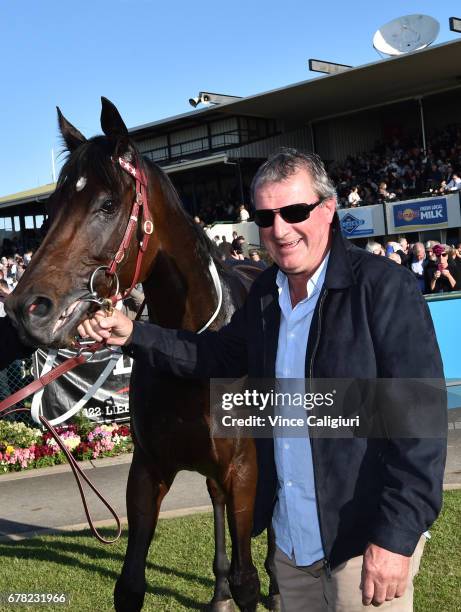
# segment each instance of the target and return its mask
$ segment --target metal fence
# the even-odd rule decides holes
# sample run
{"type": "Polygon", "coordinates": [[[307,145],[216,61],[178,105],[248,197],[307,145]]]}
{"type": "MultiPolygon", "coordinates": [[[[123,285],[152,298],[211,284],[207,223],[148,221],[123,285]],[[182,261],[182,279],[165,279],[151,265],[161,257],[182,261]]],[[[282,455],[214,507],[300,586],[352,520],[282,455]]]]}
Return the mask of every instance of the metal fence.
{"type": "MultiPolygon", "coordinates": [[[[13,362],[6,368],[0,371],[0,401],[4,399],[25,386],[33,380],[32,370],[32,358],[22,360],[17,360],[13,362]]],[[[4,418],[19,422],[23,422],[27,425],[33,425],[33,420],[31,419],[30,412],[16,412],[4,418]]],[[[30,407],[31,397],[29,397],[15,405],[14,408],[26,407],[30,407]]]]}

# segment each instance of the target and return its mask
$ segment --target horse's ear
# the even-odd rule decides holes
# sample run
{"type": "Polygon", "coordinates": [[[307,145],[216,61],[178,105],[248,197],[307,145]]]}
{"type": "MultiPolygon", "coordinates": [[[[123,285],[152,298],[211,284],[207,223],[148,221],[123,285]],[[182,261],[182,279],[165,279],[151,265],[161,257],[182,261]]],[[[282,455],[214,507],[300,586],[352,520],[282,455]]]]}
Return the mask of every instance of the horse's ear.
{"type": "Polygon", "coordinates": [[[101,113],[101,126],[104,134],[110,138],[114,138],[118,139],[121,137],[128,135],[128,130],[117,109],[114,104],[104,97],[101,97],[102,108],[101,113]]]}
{"type": "Polygon", "coordinates": [[[59,126],[60,131],[68,150],[71,152],[77,148],[83,143],[86,142],[86,138],[69,122],[65,118],[57,106],[57,110],[59,126]]]}

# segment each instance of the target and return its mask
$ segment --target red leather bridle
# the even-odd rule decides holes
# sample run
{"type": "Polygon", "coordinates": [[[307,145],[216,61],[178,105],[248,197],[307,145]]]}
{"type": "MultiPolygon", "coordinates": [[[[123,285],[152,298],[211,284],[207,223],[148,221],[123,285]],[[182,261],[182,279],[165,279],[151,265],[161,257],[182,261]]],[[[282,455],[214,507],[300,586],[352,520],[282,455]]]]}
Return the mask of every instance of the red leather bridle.
{"type": "Polygon", "coordinates": [[[125,299],[131,292],[139,280],[143,258],[148,246],[149,238],[153,234],[154,226],[152,217],[148,207],[147,198],[147,178],[139,163],[135,166],[129,162],[120,157],[112,163],[118,163],[122,169],[135,179],[136,187],[135,196],[123,238],[112,260],[108,266],[100,266],[93,272],[89,282],[90,288],[91,300],[99,303],[109,309],[119,301],[125,299]],[[138,230],[138,250],[134,274],[130,286],[118,295],[118,284],[117,268],[124,260],[136,230],[138,230]],[[100,270],[104,270],[106,275],[115,279],[116,290],[114,295],[104,299],[98,298],[93,288],[94,278],[100,270]],[[138,223],[141,215],[141,224],[138,223]]]}
{"type": "MultiPolygon", "coordinates": [[[[110,309],[119,301],[127,297],[138,281],[141,270],[143,257],[147,249],[149,239],[154,229],[153,221],[147,204],[147,181],[145,173],[141,169],[119,157],[117,161],[123,170],[135,178],[136,184],[135,198],[131,210],[130,215],[122,241],[114,257],[108,266],[99,267],[94,271],[90,280],[90,291],[94,301],[110,309]],[[135,270],[130,286],[120,295],[118,291],[118,285],[117,268],[124,259],[131,242],[134,232],[138,228],[140,214],[141,221],[135,270]],[[105,270],[106,275],[116,278],[117,289],[115,294],[105,299],[99,299],[92,289],[93,281],[98,270],[105,270]]],[[[56,431],[44,417],[40,416],[40,421],[52,434],[58,444],[67,457],[76,477],[85,510],[90,527],[96,537],[103,543],[111,543],[119,538],[121,531],[120,521],[115,511],[83,473],[60,439],[56,431]],[[94,526],[88,508],[78,474],[87,481],[90,486],[107,507],[116,520],[117,526],[117,533],[114,539],[110,540],[103,538],[94,526]]],[[[81,347],[79,353],[44,375],[0,402],[0,413],[4,412],[30,395],[40,390],[65,373],[84,363],[98,350],[104,346],[105,342],[96,342],[89,346],[81,347]]],[[[30,409],[21,408],[7,412],[9,413],[30,409]]]]}
{"type": "Polygon", "coordinates": [[[136,284],[139,278],[143,257],[147,249],[149,239],[153,232],[154,228],[152,217],[148,207],[147,198],[147,179],[145,173],[139,166],[137,167],[119,157],[118,162],[121,168],[126,172],[135,178],[136,186],[136,193],[127,225],[122,241],[115,255],[106,272],[110,276],[115,275],[118,266],[123,260],[129,247],[133,234],[138,226],[139,215],[141,214],[140,236],[138,242],[138,251],[135,270],[133,278],[129,288],[125,290],[120,299],[123,299],[128,296],[136,284]]]}

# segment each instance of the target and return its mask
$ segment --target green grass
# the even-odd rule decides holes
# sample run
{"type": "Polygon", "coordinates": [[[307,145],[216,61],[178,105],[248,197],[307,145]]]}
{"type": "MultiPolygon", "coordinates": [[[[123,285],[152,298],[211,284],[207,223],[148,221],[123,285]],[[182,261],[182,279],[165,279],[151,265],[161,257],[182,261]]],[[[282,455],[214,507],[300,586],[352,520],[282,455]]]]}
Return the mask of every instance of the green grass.
{"type": "MultiPolygon", "coordinates": [[[[1,566],[0,579],[0,592],[66,592],[70,599],[70,607],[40,605],[30,606],[3,606],[1,610],[57,611],[61,609],[70,609],[76,612],[105,612],[112,609],[112,590],[122,564],[126,541],[125,536],[115,545],[105,546],[90,537],[87,531],[45,536],[17,542],[0,543],[1,566]]],[[[160,520],[155,540],[151,548],[147,569],[148,590],[144,609],[153,612],[168,612],[202,610],[212,594],[213,578],[211,566],[213,543],[211,514],[202,514],[184,518],[160,520]]],[[[420,573],[416,585],[416,612],[461,612],[460,596],[461,574],[461,491],[446,493],[443,513],[431,532],[433,537],[427,544],[420,573]]],[[[253,552],[262,580],[263,595],[267,595],[267,578],[262,569],[265,551],[265,536],[254,541],[253,552]]],[[[105,530],[106,537],[111,533],[105,530]]]]}
{"type": "Polygon", "coordinates": [[[431,538],[426,544],[419,573],[415,583],[415,611],[420,612],[461,612],[461,491],[449,491],[444,494],[444,506],[441,514],[431,530],[431,538]]]}

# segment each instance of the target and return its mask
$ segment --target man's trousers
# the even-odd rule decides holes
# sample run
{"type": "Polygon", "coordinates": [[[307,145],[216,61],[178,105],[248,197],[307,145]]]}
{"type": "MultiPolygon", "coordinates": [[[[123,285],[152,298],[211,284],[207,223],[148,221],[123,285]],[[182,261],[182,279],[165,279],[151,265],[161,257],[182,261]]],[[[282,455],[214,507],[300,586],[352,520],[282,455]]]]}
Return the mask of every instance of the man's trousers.
{"type": "MultiPolygon", "coordinates": [[[[307,567],[296,566],[292,560],[277,547],[275,557],[276,573],[282,601],[282,612],[361,612],[375,610],[373,606],[363,606],[360,586],[363,557],[359,556],[351,559],[337,567],[331,573],[331,579],[327,577],[322,561],[307,567]]],[[[386,602],[379,606],[378,610],[397,612],[413,612],[413,580],[418,572],[421,558],[426,538],[422,536],[411,559],[409,570],[409,577],[406,591],[402,597],[386,602]]]]}

